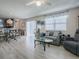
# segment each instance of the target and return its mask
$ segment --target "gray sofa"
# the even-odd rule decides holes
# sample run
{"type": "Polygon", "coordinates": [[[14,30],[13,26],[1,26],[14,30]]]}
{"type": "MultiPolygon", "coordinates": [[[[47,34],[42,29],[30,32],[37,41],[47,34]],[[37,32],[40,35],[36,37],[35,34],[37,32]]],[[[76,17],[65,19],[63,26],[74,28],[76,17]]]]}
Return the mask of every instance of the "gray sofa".
{"type": "Polygon", "coordinates": [[[65,43],[63,45],[65,49],[73,53],[74,54],[79,56],[79,28],[77,31],[76,29],[75,37],[74,38],[68,37],[66,39],[63,43],[65,43]]]}

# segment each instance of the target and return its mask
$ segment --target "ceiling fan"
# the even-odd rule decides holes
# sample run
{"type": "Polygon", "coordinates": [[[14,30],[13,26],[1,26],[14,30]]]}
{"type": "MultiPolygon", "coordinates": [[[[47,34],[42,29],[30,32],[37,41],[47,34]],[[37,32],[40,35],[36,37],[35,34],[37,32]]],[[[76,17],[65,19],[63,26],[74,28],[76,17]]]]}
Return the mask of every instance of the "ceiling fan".
{"type": "Polygon", "coordinates": [[[35,4],[37,6],[46,5],[50,5],[51,3],[47,0],[34,0],[28,3],[26,3],[26,6],[29,6],[35,4]]]}

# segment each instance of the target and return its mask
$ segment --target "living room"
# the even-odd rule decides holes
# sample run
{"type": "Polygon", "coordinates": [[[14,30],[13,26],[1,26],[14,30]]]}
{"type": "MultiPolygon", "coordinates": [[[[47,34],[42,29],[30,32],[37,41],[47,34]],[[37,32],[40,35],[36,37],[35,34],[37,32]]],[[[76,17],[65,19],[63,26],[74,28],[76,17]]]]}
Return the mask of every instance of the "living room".
{"type": "Polygon", "coordinates": [[[79,59],[79,1],[77,0],[58,0],[60,1],[54,0],[0,0],[0,58],[3,59],[79,59]]]}

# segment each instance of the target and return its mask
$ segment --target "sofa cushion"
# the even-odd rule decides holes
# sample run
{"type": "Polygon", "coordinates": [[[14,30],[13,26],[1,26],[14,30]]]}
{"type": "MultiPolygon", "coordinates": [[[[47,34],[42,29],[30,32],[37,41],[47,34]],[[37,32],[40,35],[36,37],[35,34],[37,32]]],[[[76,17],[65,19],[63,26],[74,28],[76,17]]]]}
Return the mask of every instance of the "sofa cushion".
{"type": "Polygon", "coordinates": [[[75,37],[76,42],[79,42],[79,34],[76,34],[75,37]]]}
{"type": "Polygon", "coordinates": [[[77,44],[77,54],[79,57],[79,41],[77,44]]]}
{"type": "Polygon", "coordinates": [[[76,47],[77,43],[74,41],[64,41],[64,48],[65,48],[71,52],[75,54],[76,54],[76,47]]]}
{"type": "Polygon", "coordinates": [[[79,41],[79,29],[77,29],[75,35],[75,40],[78,41],[79,41]]]}

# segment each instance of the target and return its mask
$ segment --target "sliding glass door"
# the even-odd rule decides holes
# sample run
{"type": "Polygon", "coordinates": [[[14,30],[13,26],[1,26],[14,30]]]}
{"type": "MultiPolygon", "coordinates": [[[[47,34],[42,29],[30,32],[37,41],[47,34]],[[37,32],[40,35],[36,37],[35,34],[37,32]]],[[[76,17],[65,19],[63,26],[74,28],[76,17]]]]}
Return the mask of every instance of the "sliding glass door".
{"type": "Polygon", "coordinates": [[[34,31],[35,33],[36,26],[36,22],[34,21],[31,21],[27,22],[27,35],[30,36],[35,36],[34,31]]]}
{"type": "Polygon", "coordinates": [[[29,45],[29,47],[32,46],[34,46],[35,32],[36,30],[36,21],[29,21],[29,23],[28,21],[26,25],[27,33],[27,38],[26,42],[27,40],[27,45],[29,45]]]}

